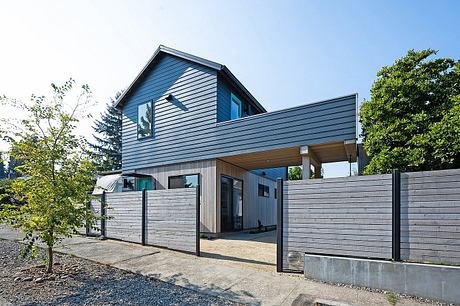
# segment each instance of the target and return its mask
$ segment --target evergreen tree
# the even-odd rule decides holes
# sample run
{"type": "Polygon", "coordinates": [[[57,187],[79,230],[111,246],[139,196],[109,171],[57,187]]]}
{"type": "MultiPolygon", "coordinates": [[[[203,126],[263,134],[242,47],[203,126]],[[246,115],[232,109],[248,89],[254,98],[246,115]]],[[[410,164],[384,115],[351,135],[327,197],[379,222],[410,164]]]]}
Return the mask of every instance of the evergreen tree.
{"type": "Polygon", "coordinates": [[[7,177],[6,174],[6,170],[3,158],[2,157],[2,153],[0,153],[0,180],[5,179],[7,177]]]}
{"type": "Polygon", "coordinates": [[[121,94],[119,91],[115,96],[115,99],[111,98],[111,102],[107,104],[106,110],[101,114],[101,118],[96,120],[93,127],[94,132],[93,136],[97,142],[90,145],[96,160],[97,167],[99,171],[108,171],[121,169],[121,153],[122,141],[121,137],[122,119],[122,111],[114,106],[115,102],[121,94]]]}

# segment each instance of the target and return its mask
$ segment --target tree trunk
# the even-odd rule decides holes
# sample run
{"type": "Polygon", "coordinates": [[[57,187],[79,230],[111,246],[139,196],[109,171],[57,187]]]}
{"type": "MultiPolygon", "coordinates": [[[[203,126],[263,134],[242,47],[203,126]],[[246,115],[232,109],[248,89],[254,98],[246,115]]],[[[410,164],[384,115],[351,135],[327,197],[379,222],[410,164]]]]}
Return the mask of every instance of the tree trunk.
{"type": "Polygon", "coordinates": [[[53,263],[53,250],[51,246],[48,246],[48,260],[47,269],[47,273],[52,273],[53,263]]]}

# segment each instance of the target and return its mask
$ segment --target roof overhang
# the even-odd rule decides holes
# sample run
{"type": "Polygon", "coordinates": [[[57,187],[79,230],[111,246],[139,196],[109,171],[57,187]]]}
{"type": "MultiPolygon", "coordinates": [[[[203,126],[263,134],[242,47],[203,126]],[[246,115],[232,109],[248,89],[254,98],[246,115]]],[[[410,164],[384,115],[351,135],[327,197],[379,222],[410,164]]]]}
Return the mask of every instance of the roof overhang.
{"type": "MultiPolygon", "coordinates": [[[[296,146],[285,148],[237,155],[224,157],[219,159],[248,170],[274,168],[302,165],[301,147],[296,146]]],[[[311,154],[314,154],[315,160],[319,163],[344,162],[342,161],[355,162],[356,160],[356,139],[339,142],[334,142],[308,146],[311,154]]]]}
{"type": "Polygon", "coordinates": [[[158,61],[164,53],[193,62],[207,67],[217,71],[234,83],[236,87],[242,91],[249,99],[253,103],[263,112],[267,111],[252,95],[244,86],[233,74],[226,66],[200,57],[168,47],[160,45],[134,80],[116,101],[114,106],[118,108],[122,108],[126,100],[135,86],[139,84],[145,75],[158,61]]]}

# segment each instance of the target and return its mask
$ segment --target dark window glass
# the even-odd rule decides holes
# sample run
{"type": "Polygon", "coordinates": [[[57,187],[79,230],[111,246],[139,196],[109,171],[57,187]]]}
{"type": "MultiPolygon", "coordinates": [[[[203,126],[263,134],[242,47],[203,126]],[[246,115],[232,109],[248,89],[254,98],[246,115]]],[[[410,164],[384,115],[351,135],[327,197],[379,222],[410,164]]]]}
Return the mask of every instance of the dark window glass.
{"type": "Polygon", "coordinates": [[[168,186],[169,189],[184,188],[193,188],[198,186],[199,184],[199,177],[198,173],[193,175],[187,175],[175,176],[169,177],[169,181],[168,186]]]}
{"type": "Polygon", "coordinates": [[[153,126],[153,121],[152,102],[147,102],[149,103],[145,103],[138,106],[138,114],[137,131],[138,139],[149,137],[151,137],[153,134],[152,130],[153,126]]]}
{"type": "Polygon", "coordinates": [[[264,185],[262,184],[258,184],[258,195],[264,197],[269,197],[269,186],[264,185]]]}
{"type": "Polygon", "coordinates": [[[277,199],[277,188],[275,188],[274,191],[274,198],[277,199]]]}

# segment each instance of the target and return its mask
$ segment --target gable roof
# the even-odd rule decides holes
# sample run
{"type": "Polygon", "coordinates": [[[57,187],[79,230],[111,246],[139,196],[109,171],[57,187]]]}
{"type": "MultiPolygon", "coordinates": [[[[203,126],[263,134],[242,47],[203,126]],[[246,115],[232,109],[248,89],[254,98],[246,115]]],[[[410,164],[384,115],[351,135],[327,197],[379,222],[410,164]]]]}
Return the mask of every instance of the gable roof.
{"type": "Polygon", "coordinates": [[[135,79],[117,100],[114,107],[121,108],[131,92],[135,87],[143,78],[148,71],[155,65],[162,54],[168,54],[180,58],[214,69],[234,83],[236,87],[244,93],[249,99],[253,103],[262,111],[266,113],[266,110],[252,95],[244,86],[233,74],[226,66],[203,58],[162,45],[160,45],[135,79]]]}

